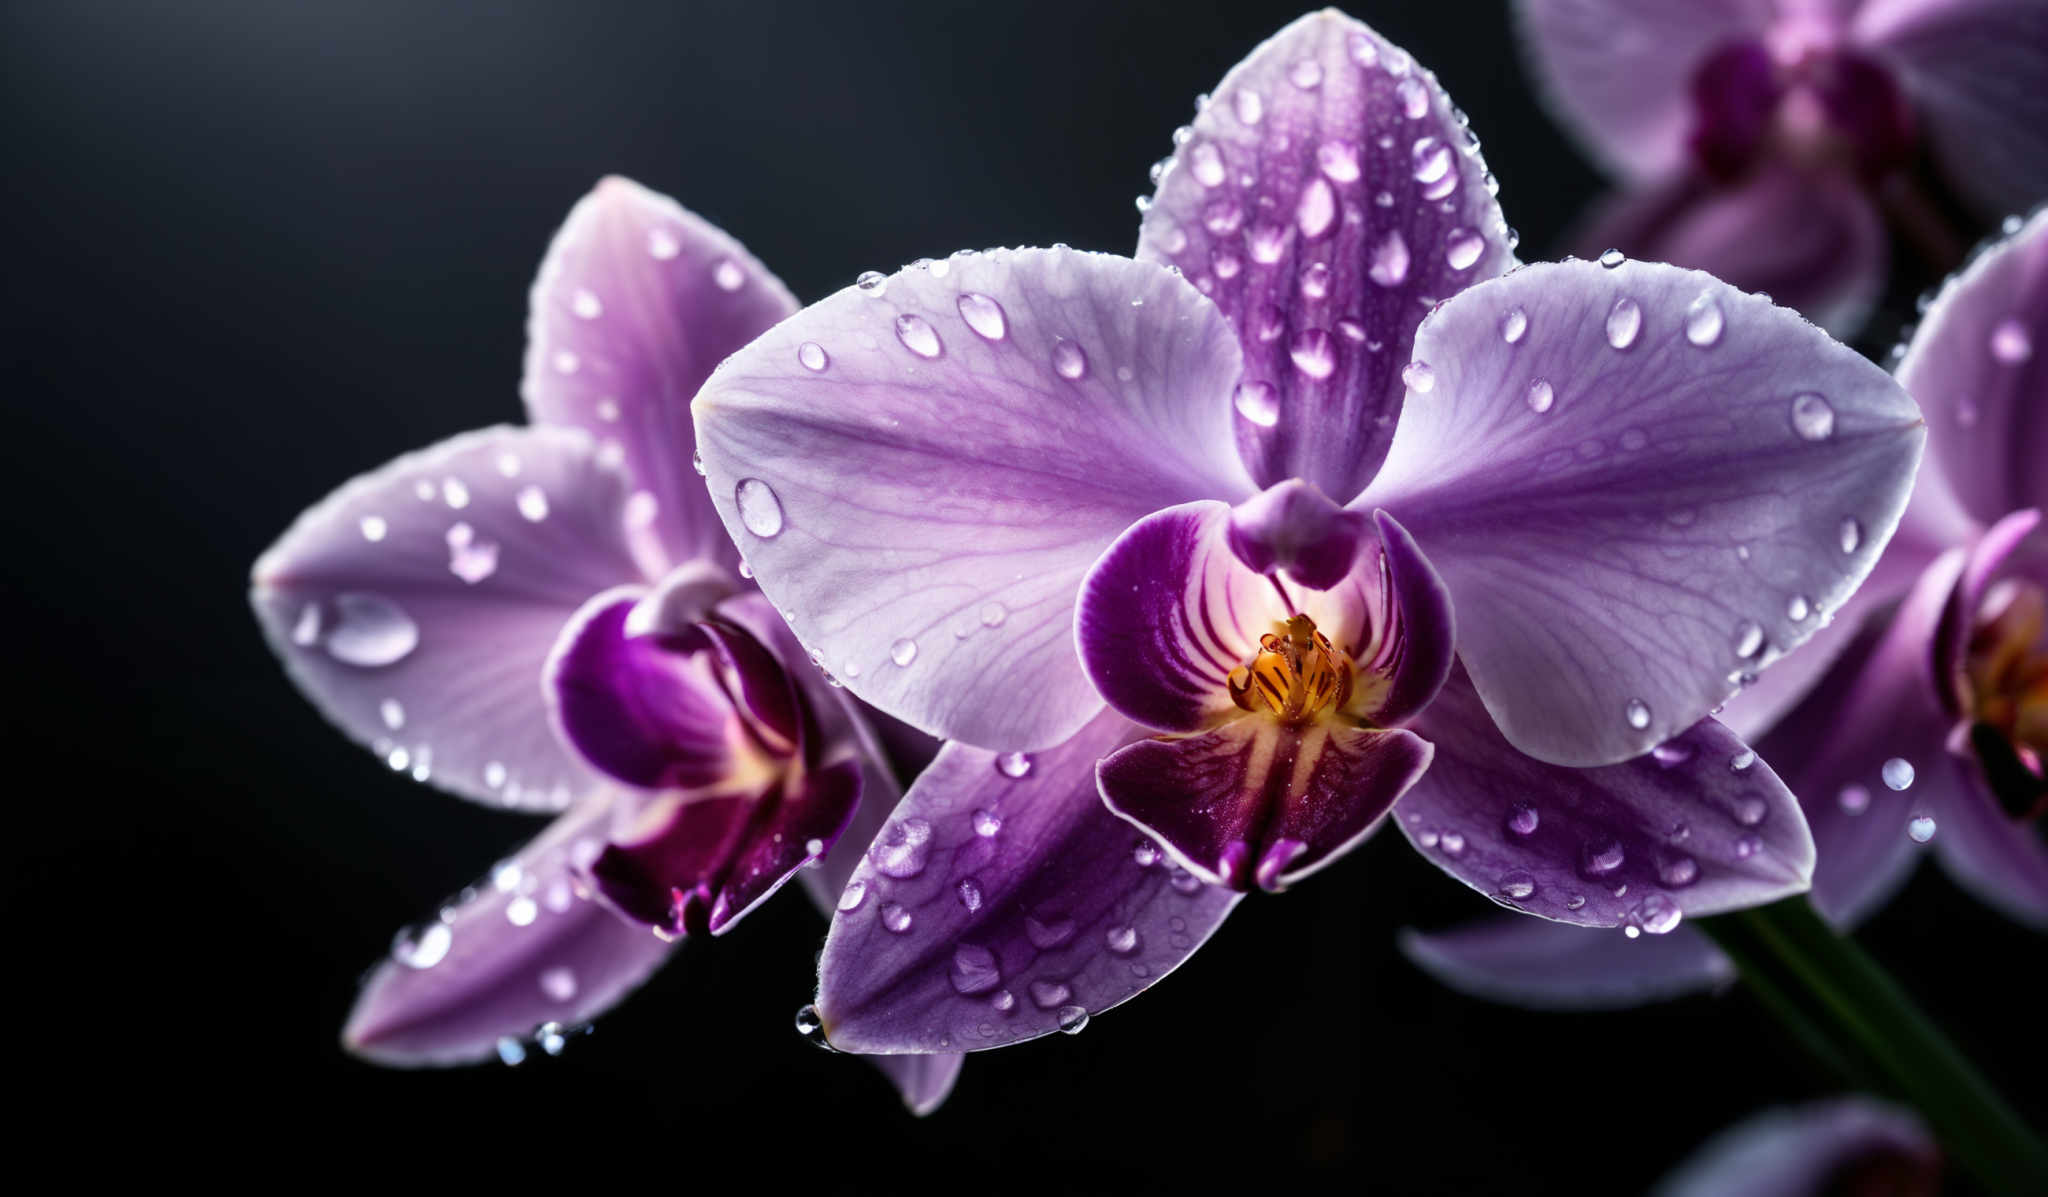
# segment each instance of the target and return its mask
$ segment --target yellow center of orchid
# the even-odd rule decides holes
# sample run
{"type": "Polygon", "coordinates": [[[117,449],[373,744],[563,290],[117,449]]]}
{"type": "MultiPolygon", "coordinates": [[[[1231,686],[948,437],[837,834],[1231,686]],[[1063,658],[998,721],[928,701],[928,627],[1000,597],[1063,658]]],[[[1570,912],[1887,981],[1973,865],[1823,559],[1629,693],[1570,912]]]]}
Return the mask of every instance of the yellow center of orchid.
{"type": "Polygon", "coordinates": [[[2048,597],[2039,586],[2021,583],[1986,605],[1998,612],[1975,628],[1965,661],[1966,700],[1972,720],[1996,728],[2021,754],[2021,759],[2038,773],[2048,752],[2048,597]]]}
{"type": "Polygon", "coordinates": [[[1332,708],[1341,707],[1350,695],[1353,670],[1349,657],[1330,642],[1307,615],[1293,614],[1260,638],[1260,650],[1249,664],[1232,670],[1227,681],[1232,701],[1244,711],[1268,713],[1285,726],[1302,726],[1332,708]]]}

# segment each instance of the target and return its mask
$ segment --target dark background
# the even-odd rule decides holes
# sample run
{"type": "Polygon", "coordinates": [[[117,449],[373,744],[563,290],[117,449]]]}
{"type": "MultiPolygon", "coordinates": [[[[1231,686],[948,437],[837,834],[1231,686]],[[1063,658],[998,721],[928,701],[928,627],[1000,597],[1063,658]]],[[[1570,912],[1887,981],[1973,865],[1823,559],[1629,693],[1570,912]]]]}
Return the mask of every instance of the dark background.
{"type": "MultiPolygon", "coordinates": [[[[231,1172],[258,1161],[291,1184],[353,1172],[484,1177],[562,1164],[593,1184],[722,1185],[725,1168],[809,1188],[1146,1189],[1233,1175],[1385,1192],[1638,1191],[1708,1133],[1762,1104],[1824,1093],[1828,1085],[1742,992],[1617,1016],[1532,1015],[1473,1002],[1436,987],[1393,950],[1397,927],[1443,925],[1488,906],[1388,836],[1284,899],[1253,899],[1178,978],[1071,1037],[974,1057],[948,1107],[915,1122],[868,1067],[807,1048],[790,1029],[824,928],[801,899],[775,902],[716,944],[696,945],[562,1058],[435,1073],[383,1072],[342,1055],[335,1039],[361,971],[405,924],[530,835],[536,825],[414,786],[332,732],[291,689],[263,646],[243,599],[249,563],[297,512],[349,477],[460,430],[514,418],[527,288],[548,237],[576,199],[606,172],[630,174],[731,230],[802,297],[818,298],[867,270],[970,246],[1052,243],[1129,252],[1147,172],[1201,93],[1296,9],[1203,3],[554,5],[282,4],[9,4],[1,13],[6,161],[6,526],[12,810],[6,904],[14,1086],[51,1122],[109,1145],[80,1168],[231,1172]]],[[[1973,905],[1929,868],[1864,936],[1993,1075],[2042,1115],[2040,941],[1973,905]]],[[[1534,103],[1497,5],[1377,2],[1355,11],[1434,68],[1480,132],[1526,257],[1541,257],[1598,184],[1534,103]]]]}

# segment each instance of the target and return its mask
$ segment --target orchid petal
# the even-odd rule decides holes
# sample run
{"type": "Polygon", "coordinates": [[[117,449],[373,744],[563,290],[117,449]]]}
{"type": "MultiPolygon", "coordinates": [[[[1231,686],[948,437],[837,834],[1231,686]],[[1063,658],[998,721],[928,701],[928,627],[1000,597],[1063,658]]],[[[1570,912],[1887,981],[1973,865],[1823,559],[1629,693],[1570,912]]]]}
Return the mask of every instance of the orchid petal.
{"type": "Polygon", "coordinates": [[[1450,677],[1455,661],[1455,623],[1450,593],[1438,573],[1406,530],[1385,511],[1377,511],[1374,518],[1381,539],[1385,593],[1378,609],[1379,648],[1366,667],[1388,679],[1387,690],[1365,713],[1378,725],[1398,725],[1426,707],[1450,677]]]}
{"type": "Polygon", "coordinates": [[[2032,0],[1870,0],[1856,15],[1853,34],[1897,68],[1934,153],[1956,187],[1988,211],[2008,211],[2039,201],[2048,191],[2048,92],[2036,84],[2048,73],[2048,11],[2032,0]]]}
{"type": "Polygon", "coordinates": [[[2035,823],[2011,817],[1984,784],[1973,763],[1951,759],[1941,763],[1953,774],[1940,801],[1933,843],[1942,864],[1952,877],[1980,900],[2018,922],[2037,929],[2048,929],[2048,847],[2035,823]]]}
{"type": "Polygon", "coordinates": [[[1143,735],[1143,730],[1106,712],[1070,741],[1024,761],[950,743],[916,782],[842,895],[821,960],[818,1010],[830,1043],[849,1051],[892,1053],[979,1050],[1069,1029],[1138,993],[1176,967],[1218,926],[1238,898],[1163,865],[1159,853],[1106,810],[1095,792],[1094,764],[1104,754],[1143,735]]]}
{"type": "Polygon", "coordinates": [[[1910,398],[1884,373],[1793,314],[1699,273],[1655,264],[1570,262],[1527,267],[1448,300],[1420,330],[1415,351],[1434,382],[1410,400],[1383,472],[1357,504],[1385,507],[1414,534],[1448,585],[1458,613],[1458,653],[1509,741],[1523,751],[1558,764],[1589,766],[1626,760],[1683,731],[1735,692],[1741,677],[1806,639],[1872,568],[1903,508],[1925,431],[1910,398]]]}
{"type": "Polygon", "coordinates": [[[576,875],[576,863],[595,853],[619,796],[602,790],[556,820],[539,838],[495,869],[491,878],[436,920],[401,935],[392,959],[381,963],[368,978],[342,1035],[348,1050],[377,1063],[404,1067],[471,1063],[493,1056],[501,1040],[519,1040],[549,1021],[571,1027],[591,1020],[622,999],[666,959],[670,948],[642,926],[629,923],[588,897],[576,875]]]}
{"type": "Polygon", "coordinates": [[[2007,513],[1969,543],[1955,587],[1948,596],[1931,639],[1933,677],[1944,708],[1951,716],[1961,713],[1955,687],[1964,675],[1970,642],[1990,587],[2000,576],[2016,565],[2022,573],[2047,565],[2040,551],[2048,545],[2026,543],[2041,523],[2042,512],[2031,508],[2007,513]]]}
{"type": "Polygon", "coordinates": [[[2048,407],[2040,398],[2048,393],[2048,209],[2041,210],[2016,233],[1992,245],[1946,285],[1928,311],[1897,369],[1897,379],[1923,407],[1934,433],[1929,460],[1905,521],[1944,543],[1960,543],[1973,531],[2019,508],[2048,505],[2048,407]]]}
{"type": "Polygon", "coordinates": [[[1243,890],[1253,885],[1276,891],[1323,867],[1365,839],[1429,764],[1432,746],[1408,731],[1355,728],[1328,719],[1297,729],[1251,714],[1195,737],[1145,739],[1106,756],[1098,767],[1099,788],[1110,810],[1161,842],[1183,868],[1208,883],[1243,890]]]}
{"type": "Polygon", "coordinates": [[[1231,394],[1242,360],[1230,328],[1192,287],[1157,266],[1072,250],[1020,250],[961,256],[840,292],[779,325],[726,362],[694,404],[711,495],[767,594],[792,617],[797,633],[859,697],[932,733],[996,749],[1030,749],[1061,742],[1099,709],[1070,643],[1074,601],[1082,575],[1119,533],[1146,513],[1195,498],[1243,499],[1252,490],[1230,442],[1231,394]]]}
{"type": "Polygon", "coordinates": [[[1683,915],[1706,915],[1751,906],[1805,891],[1814,866],[1814,845],[1794,797],[1762,761],[1724,728],[1707,719],[1669,739],[1658,751],[1617,765],[1579,770],[1549,765],[1514,750],[1496,731],[1476,691],[1460,671],[1411,726],[1437,746],[1432,766],[1399,806],[1397,824],[1428,860],[1503,906],[1582,926],[1626,926],[1656,933],[1671,930],[1683,915]]]}
{"type": "Polygon", "coordinates": [[[1513,916],[1492,916],[1441,932],[1403,931],[1398,944],[1409,959],[1441,983],[1460,993],[1509,1005],[1541,1010],[1604,1010],[1627,1009],[1726,984],[1736,979],[1735,966],[1702,935],[1686,926],[1664,935],[1634,940],[1589,928],[1513,916]]]}
{"type": "Polygon", "coordinates": [[[1143,223],[1138,257],[1175,266],[1218,303],[1241,337],[1246,362],[1237,435],[1261,487],[1299,476],[1343,503],[1363,489],[1386,452],[1405,393],[1399,378],[1415,328],[1432,303],[1512,264],[1507,230],[1474,138],[1430,72],[1362,24],[1331,9],[1302,17],[1255,50],[1225,77],[1163,175],[1143,223]]]}
{"type": "Polygon", "coordinates": [[[895,1084],[907,1108],[914,1116],[923,1117],[935,1111],[949,1096],[961,1072],[965,1058],[962,1053],[870,1055],[864,1057],[895,1084]]]}
{"type": "Polygon", "coordinates": [[[1718,1197],[1735,1192],[1750,1197],[1811,1197],[1816,1194],[1853,1192],[1931,1194],[1939,1188],[1940,1152],[1930,1133],[1911,1112],[1861,1097],[1844,1097],[1796,1108],[1773,1110],[1751,1118],[1716,1135],[1655,1188],[1652,1197],[1718,1197]]]}
{"type": "Polygon", "coordinates": [[[635,522],[659,549],[654,571],[705,559],[734,567],[738,557],[689,465],[695,440],[687,404],[718,362],[798,308],[789,291],[734,239],[668,198],[622,177],[608,177],[578,203],[551,244],[532,289],[522,392],[534,423],[582,427],[620,459],[633,481],[635,522]]]}
{"type": "Polygon", "coordinates": [[[1798,794],[1818,850],[1811,900],[1836,925],[1855,925],[1887,900],[1904,880],[1918,856],[1918,845],[1906,834],[1907,822],[1930,789],[1939,788],[1950,776],[1941,770],[1947,724],[1936,695],[1929,651],[1941,613],[1961,574],[1964,554],[1959,549],[1943,555],[1920,576],[1897,610],[1860,628],[1809,695],[1756,744],[1759,751],[1781,768],[1787,784],[1798,794]],[[1886,782],[1886,762],[1895,759],[1913,767],[1918,792],[1902,792],[1886,782]]]}
{"type": "Polygon", "coordinates": [[[1612,196],[1600,204],[1571,241],[1581,254],[1594,255],[1615,247],[1635,257],[1704,271],[1744,291],[1768,293],[1777,303],[1794,308],[1833,334],[1846,336],[1861,327],[1882,295],[1889,264],[1888,238],[1880,213],[1852,176],[1767,165],[1737,182],[1720,184],[1687,174],[1612,196]]]}
{"type": "Polygon", "coordinates": [[[601,463],[587,437],[571,430],[495,428],[454,438],[350,482],[307,512],[256,562],[250,597],[266,637],[301,690],[337,727],[399,768],[465,797],[495,805],[561,809],[596,778],[555,739],[538,681],[560,628],[591,594],[640,575],[624,535],[624,477],[601,463]]]}
{"type": "Polygon", "coordinates": [[[1583,149],[1618,173],[1640,180],[1670,173],[1683,162],[1694,120],[1690,89],[1695,71],[1713,52],[1729,42],[1766,35],[1774,13],[1768,0],[1521,0],[1513,6],[1533,73],[1551,111],[1567,126],[1583,149]]]}

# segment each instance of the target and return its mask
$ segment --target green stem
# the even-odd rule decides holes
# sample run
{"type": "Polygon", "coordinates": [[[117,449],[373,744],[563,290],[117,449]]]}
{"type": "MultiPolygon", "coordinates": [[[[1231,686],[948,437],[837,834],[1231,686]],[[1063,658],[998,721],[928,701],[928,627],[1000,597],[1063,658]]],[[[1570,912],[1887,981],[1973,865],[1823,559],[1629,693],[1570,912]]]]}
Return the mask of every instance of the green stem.
{"type": "Polygon", "coordinates": [[[1915,1106],[1950,1153],[1995,1193],[2048,1193],[2048,1150],[1971,1064],[1921,1012],[1890,976],[1855,944],[1829,927],[1803,897],[1696,922],[1735,962],[1750,986],[1808,1047],[1853,1082],[1887,1090],[1915,1106]]]}

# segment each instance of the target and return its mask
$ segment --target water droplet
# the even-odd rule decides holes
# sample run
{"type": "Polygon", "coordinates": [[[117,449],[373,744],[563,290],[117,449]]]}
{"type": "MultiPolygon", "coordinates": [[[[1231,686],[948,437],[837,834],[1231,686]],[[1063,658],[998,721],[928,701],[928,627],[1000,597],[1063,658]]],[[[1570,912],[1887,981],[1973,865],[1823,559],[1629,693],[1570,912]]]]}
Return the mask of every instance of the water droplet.
{"type": "Polygon", "coordinates": [[[1302,60],[1297,62],[1290,68],[1289,77],[1294,86],[1303,90],[1312,90],[1319,86],[1323,79],[1323,69],[1320,64],[1313,60],[1302,60]]]}
{"type": "Polygon", "coordinates": [[[597,296],[589,290],[580,288],[573,293],[571,301],[571,308],[575,315],[586,320],[593,320],[602,315],[603,305],[597,296]]]}
{"type": "Polygon", "coordinates": [[[1135,951],[1138,945],[1139,936],[1135,928],[1128,926],[1115,926],[1105,931],[1105,945],[1111,951],[1120,955],[1128,955],[1135,951]]]}
{"type": "Polygon", "coordinates": [[[1868,809],[1871,797],[1869,790],[1862,785],[1852,784],[1842,788],[1838,795],[1838,804],[1845,813],[1852,815],[1859,815],[1868,809]]]}
{"type": "Polygon", "coordinates": [[[1759,825],[1768,815],[1768,803],[1760,796],[1752,794],[1737,799],[1733,809],[1733,815],[1737,822],[1744,826],[1751,827],[1759,825]]]}
{"type": "Polygon", "coordinates": [[[784,514],[778,497],[767,482],[759,478],[750,477],[740,480],[735,487],[735,502],[743,524],[749,532],[764,539],[771,539],[780,534],[784,527],[784,514]]]}
{"type": "Polygon", "coordinates": [[[1606,334],[1609,345],[1618,350],[1626,349],[1634,343],[1640,330],[1642,320],[1640,306],[1631,299],[1625,297],[1616,301],[1606,319],[1606,334]]]}
{"type": "Polygon", "coordinates": [[[1738,658],[1746,660],[1754,657],[1762,650],[1764,643],[1764,632],[1760,625],[1753,621],[1744,621],[1738,625],[1735,633],[1734,650],[1738,658]]]}
{"type": "Polygon", "coordinates": [[[1056,340],[1052,353],[1052,359],[1055,371],[1062,377],[1071,381],[1083,378],[1088,372],[1088,361],[1085,352],[1077,342],[1061,338],[1056,340]]]}
{"type": "Polygon", "coordinates": [[[1407,278],[1410,262],[1409,252],[1399,229],[1389,231],[1375,246],[1372,252],[1368,273],[1372,281],[1381,286],[1390,288],[1401,285],[1407,278]]]}
{"type": "Polygon", "coordinates": [[[739,265],[730,259],[721,259],[713,268],[712,276],[716,286],[726,292],[735,292],[744,286],[746,280],[745,273],[739,265]]]}
{"type": "Polygon", "coordinates": [[[994,341],[1001,340],[1006,336],[1007,324],[1005,311],[995,299],[984,294],[973,292],[967,292],[960,295],[957,301],[957,307],[962,318],[975,333],[987,340],[994,341]]]}
{"type": "Polygon", "coordinates": [[[1757,754],[1752,750],[1744,747],[1731,757],[1729,765],[1731,771],[1738,772],[1746,771],[1756,762],[1757,754]]]}
{"type": "Polygon", "coordinates": [[[560,374],[567,375],[576,373],[580,367],[580,359],[577,354],[568,350],[559,350],[552,357],[553,368],[560,374]]]}
{"type": "Polygon", "coordinates": [[[1625,263],[1627,259],[1625,254],[1617,248],[1609,248],[1599,256],[1598,261],[1604,268],[1613,269],[1625,263]]]}
{"type": "Polygon", "coordinates": [[[1176,866],[1170,876],[1170,885],[1179,893],[1186,895],[1192,895],[1200,891],[1203,884],[1200,878],[1176,866]]]}
{"type": "Polygon", "coordinates": [[[998,1011],[1006,1013],[1014,1009],[1016,1002],[1014,995],[1007,990],[999,990],[990,997],[990,1006],[998,1011]]]}
{"type": "Polygon", "coordinates": [[[1259,123],[1263,116],[1263,102],[1259,93],[1248,88],[1240,88],[1233,97],[1233,107],[1236,115],[1240,122],[1250,125],[1259,123]]]}
{"type": "Polygon", "coordinates": [[[1509,344],[1518,344],[1526,334],[1528,327],[1528,319],[1524,310],[1520,306],[1509,309],[1503,316],[1500,323],[1500,330],[1503,340],[1509,344]]]}
{"type": "Polygon", "coordinates": [[[1303,269],[1300,276],[1301,291],[1306,298],[1317,300],[1325,298],[1329,293],[1332,274],[1327,263],[1318,262],[1310,264],[1303,269]]]}
{"type": "Polygon", "coordinates": [[[498,789],[504,786],[509,776],[506,766],[501,762],[493,760],[486,763],[483,770],[483,778],[487,786],[492,789],[498,789]]]}
{"type": "Polygon", "coordinates": [[[906,879],[916,876],[925,869],[930,853],[931,823],[921,818],[913,817],[891,824],[870,848],[869,856],[878,871],[888,877],[906,879]]]}
{"type": "Polygon", "coordinates": [[[855,286],[864,293],[874,297],[880,297],[885,293],[887,282],[886,276],[877,271],[866,271],[857,276],[855,286]]]}
{"type": "Polygon", "coordinates": [[[1604,841],[1587,843],[1582,850],[1582,866],[1585,873],[1598,876],[1611,873],[1620,868],[1626,858],[1623,847],[1617,840],[1609,839],[1604,841]]]}
{"type": "Polygon", "coordinates": [[[1787,601],[1787,617],[1795,623],[1806,620],[1812,612],[1809,600],[1804,596],[1795,594],[1787,601]]]}
{"type": "Polygon", "coordinates": [[[797,1033],[807,1042],[826,1051],[835,1051],[825,1037],[822,1019],[815,1006],[807,1004],[798,1010],[794,1018],[794,1026],[797,1033]]]}
{"type": "Polygon", "coordinates": [[[1583,908],[1586,903],[1586,898],[1580,894],[1570,894],[1565,901],[1565,905],[1568,910],[1576,911],[1583,908]]]}
{"type": "Polygon", "coordinates": [[[837,900],[837,909],[841,911],[852,911],[861,905],[867,894],[867,884],[860,880],[852,880],[843,891],[837,900]]]}
{"type": "Polygon", "coordinates": [[[992,601],[983,605],[980,610],[978,616],[979,621],[984,627],[991,628],[997,627],[1003,624],[1007,615],[1006,608],[1000,602],[992,601]]]}
{"type": "Polygon", "coordinates": [[[1433,368],[1426,362],[1416,358],[1403,368],[1401,377],[1404,384],[1408,389],[1419,394],[1429,393],[1434,388],[1435,378],[1433,368]]]}
{"type": "Polygon", "coordinates": [[[388,525],[386,520],[380,516],[370,515],[362,518],[359,523],[361,533],[365,540],[374,543],[383,541],[388,533],[388,525]]]}
{"type": "Polygon", "coordinates": [[[880,910],[880,920],[885,929],[896,934],[908,933],[913,921],[912,913],[899,904],[891,902],[883,905],[880,910]]]}
{"type": "Polygon", "coordinates": [[[2031,357],[2033,349],[2030,336],[2018,317],[2007,317],[1996,326],[1991,334],[1990,347],[1994,359],[2004,365],[2015,366],[2025,363],[2031,357]]]}
{"type": "Polygon", "coordinates": [[[1336,348],[1334,340],[1327,331],[1320,329],[1306,329],[1296,334],[1290,345],[1290,358],[1301,373],[1313,379],[1326,379],[1334,373],[1336,366],[1336,348]]]}
{"type": "Polygon", "coordinates": [[[527,1054],[524,1045],[517,1039],[507,1036],[497,1038],[495,1046],[497,1054],[502,1063],[509,1067],[515,1067],[523,1063],[527,1054]]]}
{"type": "Polygon", "coordinates": [[[1032,1001],[1042,1009],[1052,1009],[1068,1002],[1072,995],[1069,987],[1061,982],[1040,980],[1031,982],[1028,988],[1032,1001]]]}
{"type": "Polygon", "coordinates": [[[1467,843],[1461,833],[1446,831],[1441,834],[1439,843],[1447,854],[1455,857],[1462,854],[1467,843]]]}
{"type": "Polygon", "coordinates": [[[505,908],[505,919],[514,926],[529,926],[536,920],[538,913],[538,905],[531,897],[520,896],[512,899],[505,908]]]}
{"type": "Polygon", "coordinates": [[[996,759],[996,767],[1003,775],[1012,779],[1022,779],[1032,771],[1033,761],[1029,754],[1021,752],[1014,752],[1000,755],[996,759]]]}
{"type": "Polygon", "coordinates": [[[1086,1009],[1078,1005],[1061,1006],[1057,1014],[1058,1028],[1063,1034],[1073,1035],[1081,1033],[1087,1027],[1089,1015],[1086,1009]]]}
{"type": "Polygon", "coordinates": [[[1474,265],[1485,251],[1485,239],[1474,230],[1461,228],[1452,230],[1447,236],[1445,251],[1447,264],[1454,270],[1465,270],[1474,265]]]}
{"type": "Polygon", "coordinates": [[[1886,760],[1881,766],[1880,775],[1885,785],[1893,791],[1904,791],[1913,784],[1916,774],[1913,765],[1902,758],[1894,757],[1886,760]]]}
{"type": "Polygon", "coordinates": [[[1345,139],[1329,139],[1320,144],[1317,150],[1318,167],[1325,176],[1336,183],[1348,183],[1357,181],[1361,177],[1360,154],[1357,144],[1345,139]]]}
{"type": "Polygon", "coordinates": [[[1450,147],[1435,136],[1424,136],[1416,140],[1411,148],[1411,156],[1414,179],[1420,183],[1427,184],[1439,182],[1452,170],[1453,152],[1450,147]]]}
{"type": "Polygon", "coordinates": [[[1352,60],[1361,67],[1370,68],[1378,65],[1380,58],[1377,48],[1369,35],[1362,32],[1353,32],[1348,39],[1348,47],[1352,60]]]}
{"type": "Polygon", "coordinates": [[[997,987],[1001,980],[1000,967],[994,954],[989,948],[961,943],[954,950],[950,972],[951,985],[959,994],[970,995],[985,992],[997,987]]]}
{"type": "Polygon", "coordinates": [[[1429,104],[1429,96],[1426,88],[1419,80],[1410,77],[1402,79],[1397,85],[1396,93],[1405,116],[1411,119],[1419,119],[1427,115],[1429,104]]]}
{"type": "Polygon", "coordinates": [[[1691,856],[1681,853],[1673,853],[1668,855],[1660,854],[1657,863],[1659,880],[1666,886],[1682,887],[1692,884],[1699,878],[1699,866],[1691,856]]]}
{"type": "Polygon", "coordinates": [[[1834,430],[1835,412],[1824,396],[1814,392],[1802,392],[1792,399],[1790,405],[1790,417],[1792,428],[1800,438],[1809,441],[1821,441],[1829,438],[1834,430]]]}
{"type": "Polygon", "coordinates": [[[399,964],[412,969],[428,969],[441,962],[447,955],[452,945],[452,930],[443,922],[432,921],[401,929],[394,937],[391,947],[391,957],[399,964]]]}
{"type": "Polygon", "coordinates": [[[1922,814],[1911,817],[1907,824],[1907,831],[1910,838],[1917,843],[1927,843],[1933,839],[1938,829],[1937,821],[1931,815],[1922,814]]]}
{"type": "Polygon", "coordinates": [[[1720,339],[1724,326],[1724,319],[1719,305],[1710,294],[1702,293],[1688,307],[1685,318],[1685,336],[1692,345],[1703,348],[1710,347],[1720,339]]]}
{"type": "Polygon", "coordinates": [[[1141,841],[1134,847],[1133,856],[1135,864],[1141,868],[1149,868],[1158,863],[1161,854],[1156,845],[1149,841],[1141,841]]]}
{"type": "Polygon", "coordinates": [[[821,345],[813,341],[805,341],[798,348],[798,358],[801,365],[814,372],[823,372],[829,364],[829,356],[821,345]]]}
{"type": "Polygon", "coordinates": [[[1329,231],[1335,221],[1337,210],[1335,195],[1329,183],[1325,178],[1318,176],[1310,181],[1301,194],[1296,211],[1296,223],[1304,237],[1313,239],[1329,231]]]}
{"type": "Polygon", "coordinates": [[[992,810],[982,809],[973,813],[972,824],[976,834],[985,837],[993,837],[999,833],[1003,824],[1002,818],[992,810]]]}
{"type": "Polygon", "coordinates": [[[897,667],[907,667],[913,663],[918,653],[918,646],[914,640],[907,638],[899,638],[892,643],[890,651],[890,659],[897,667]]]}
{"type": "Polygon", "coordinates": [[[1540,824],[1540,814],[1534,806],[1526,803],[1517,803],[1511,808],[1506,820],[1507,828],[1516,835],[1526,836],[1532,834],[1537,830],[1540,824]]]}
{"type": "Polygon", "coordinates": [[[1632,728],[1639,730],[1645,729],[1649,726],[1651,715],[1649,707],[1641,699],[1632,699],[1626,704],[1625,715],[1628,725],[1632,728]]]}
{"type": "Polygon", "coordinates": [[[387,698],[380,703],[379,711],[381,719],[387,728],[394,731],[401,729],[405,722],[405,713],[402,705],[396,698],[387,698]]]}
{"type": "Polygon", "coordinates": [[[363,592],[342,592],[331,599],[333,614],[321,638],[322,647],[333,657],[346,664],[367,668],[388,666],[401,660],[416,648],[419,641],[419,627],[397,604],[381,596],[363,592]]]}
{"type": "Polygon", "coordinates": [[[977,880],[971,877],[961,879],[956,886],[956,892],[963,907],[970,913],[977,912],[983,903],[983,893],[977,880]]]}
{"type": "Polygon", "coordinates": [[[1058,947],[1072,937],[1075,927],[1073,919],[1060,915],[1052,915],[1042,920],[1033,916],[1028,916],[1024,919],[1027,938],[1032,944],[1043,951],[1058,947]]]}
{"type": "Polygon", "coordinates": [[[669,260],[674,258],[680,253],[680,244],[676,237],[666,230],[657,228],[649,232],[647,240],[648,253],[657,260],[669,260]]]}
{"type": "Polygon", "coordinates": [[[1676,928],[1682,920],[1682,912],[1677,903],[1665,895],[1653,893],[1644,897],[1633,912],[1633,922],[1628,929],[1635,930],[1638,926],[1644,932],[1655,935],[1667,934],[1676,928]]]}
{"type": "Polygon", "coordinates": [[[1519,900],[1526,899],[1533,895],[1536,889],[1535,879],[1529,874],[1524,872],[1515,872],[1503,876],[1499,882],[1500,892],[1509,898],[1519,900]]]}
{"type": "Polygon", "coordinates": [[[1546,379],[1536,378],[1529,385],[1526,397],[1528,405],[1532,411],[1540,414],[1550,411],[1554,404],[1556,394],[1551,384],[1546,379]]]}
{"type": "Polygon", "coordinates": [[[1853,517],[1845,517],[1839,526],[1838,539],[1842,552],[1846,554],[1853,554],[1861,546],[1863,531],[1859,521],[1853,517]]]}
{"type": "Polygon", "coordinates": [[[461,509],[467,507],[470,501],[470,493],[465,483],[458,478],[450,477],[443,481],[441,491],[443,501],[452,509],[461,509]]]}
{"type": "Polygon", "coordinates": [[[549,503],[545,492],[540,486],[531,484],[519,490],[514,501],[521,515],[530,522],[538,522],[546,519],[549,513],[549,503]]]}
{"type": "Polygon", "coordinates": [[[920,357],[932,359],[941,355],[943,348],[936,330],[923,317],[913,314],[904,314],[896,317],[894,324],[897,337],[902,344],[920,357]]]}
{"type": "Polygon", "coordinates": [[[1227,176],[1227,169],[1218,149],[1213,143],[1203,142],[1193,147],[1189,152],[1188,161],[1194,177],[1204,187],[1213,188],[1222,184],[1227,176]]]}

